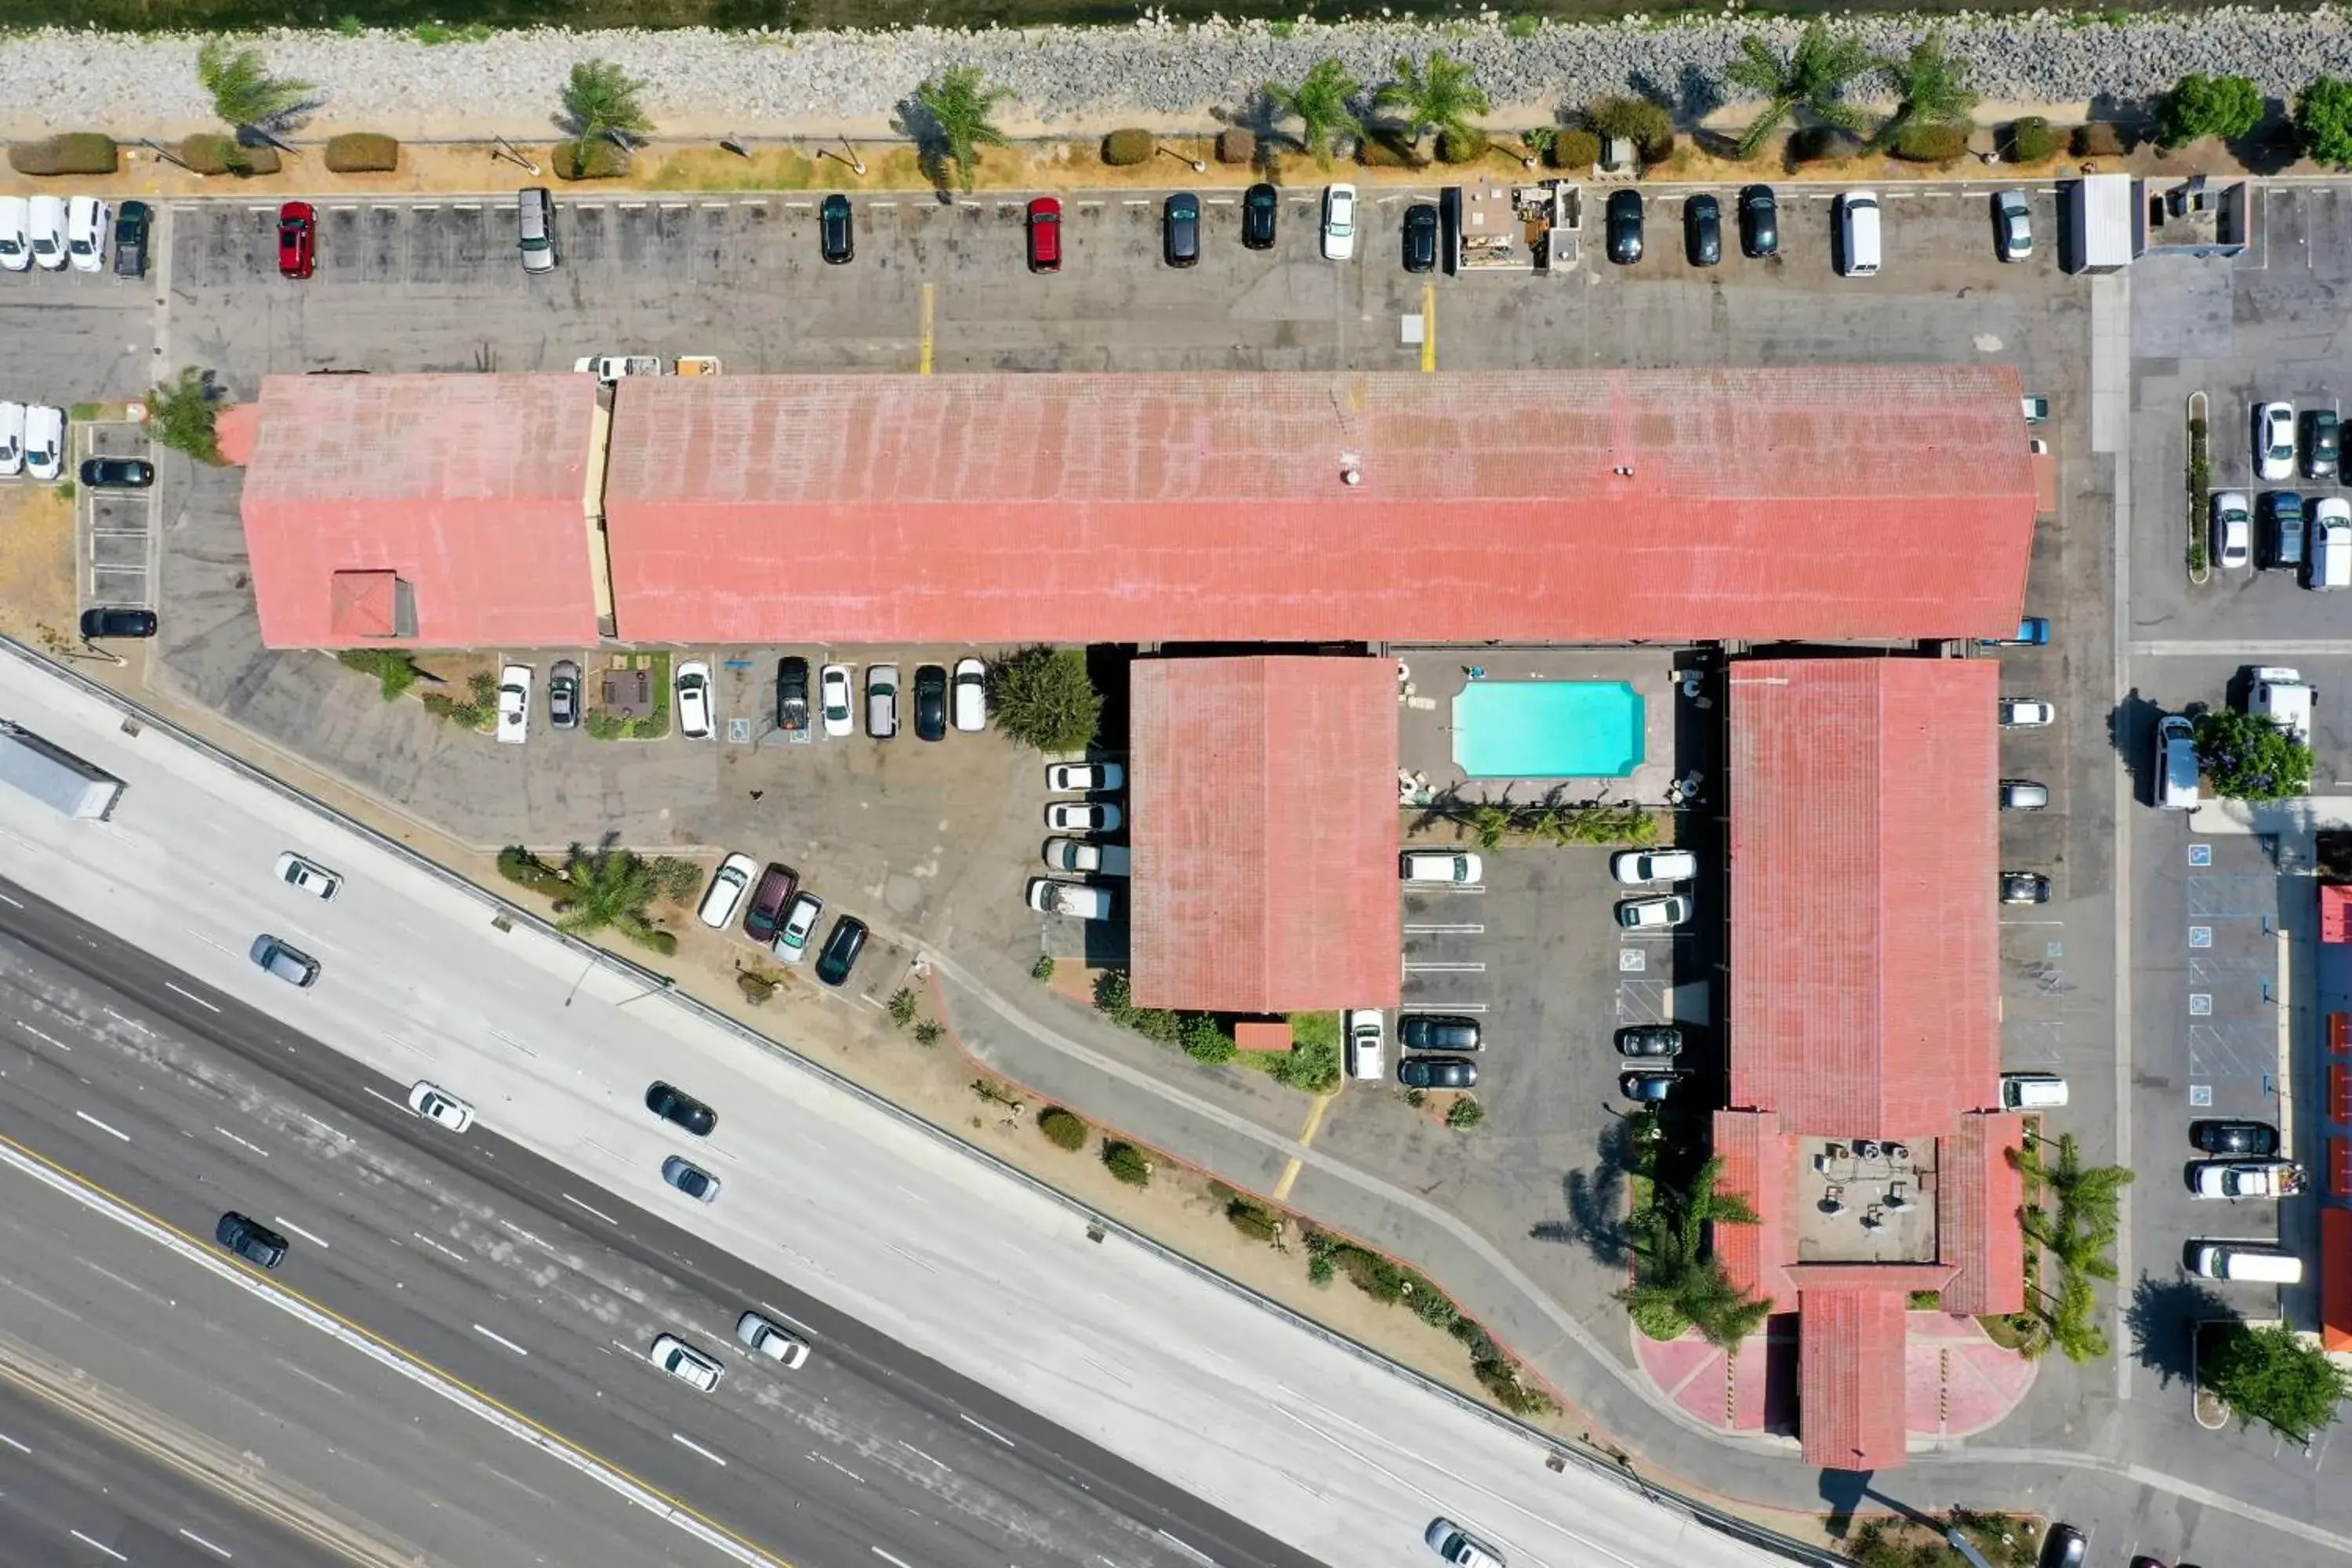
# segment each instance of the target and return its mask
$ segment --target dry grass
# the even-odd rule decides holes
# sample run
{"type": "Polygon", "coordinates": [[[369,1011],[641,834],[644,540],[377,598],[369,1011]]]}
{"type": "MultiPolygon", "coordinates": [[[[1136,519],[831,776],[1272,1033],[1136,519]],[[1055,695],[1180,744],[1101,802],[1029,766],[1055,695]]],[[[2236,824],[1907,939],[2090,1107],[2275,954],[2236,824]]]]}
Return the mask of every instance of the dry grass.
{"type": "Polygon", "coordinates": [[[0,629],[23,641],[41,646],[74,633],[79,604],[75,559],[75,505],[66,486],[20,484],[0,491],[0,629]]]}

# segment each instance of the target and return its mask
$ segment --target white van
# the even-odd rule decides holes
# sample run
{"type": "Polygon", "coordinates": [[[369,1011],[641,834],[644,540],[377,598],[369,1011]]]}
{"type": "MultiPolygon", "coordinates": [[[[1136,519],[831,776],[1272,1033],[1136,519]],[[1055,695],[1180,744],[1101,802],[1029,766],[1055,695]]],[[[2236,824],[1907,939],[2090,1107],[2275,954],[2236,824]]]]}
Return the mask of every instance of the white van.
{"type": "Polygon", "coordinates": [[[1879,198],[1869,191],[1849,191],[1839,198],[1841,249],[1840,268],[1843,277],[1875,277],[1881,266],[1881,211],[1879,198]]]}
{"type": "Polygon", "coordinates": [[[551,195],[546,188],[533,186],[518,192],[518,228],[520,262],[523,271],[535,274],[551,271],[557,267],[557,257],[553,243],[551,195]]]}
{"type": "Polygon", "coordinates": [[[2162,810],[2193,810],[2200,805],[2200,767],[2196,752],[2193,725],[2184,715],[2173,714],[2159,718],[2155,733],[2153,805],[2162,810]]]}
{"type": "Polygon", "coordinates": [[[2305,744],[2310,742],[2315,692],[2294,668],[2259,667],[2252,671],[2250,697],[2250,712],[2279,724],[2294,740],[2305,744]]]}
{"type": "Polygon", "coordinates": [[[2304,586],[2316,591],[2329,591],[2352,588],[2352,505],[2340,497],[2320,499],[2314,510],[2309,545],[2305,564],[2304,586]]]}
{"type": "Polygon", "coordinates": [[[2002,1075],[2000,1082],[2000,1104],[2006,1111],[2035,1111],[2063,1108],[2068,1103],[2068,1086],[2063,1077],[2051,1073],[2021,1072],[2002,1075]]]}
{"type": "Polygon", "coordinates": [[[2303,1275],[2302,1258],[2276,1247],[2247,1243],[2200,1242],[2191,1245],[2189,1263],[2194,1273],[2212,1279],[2285,1285],[2300,1284],[2303,1275]]]}

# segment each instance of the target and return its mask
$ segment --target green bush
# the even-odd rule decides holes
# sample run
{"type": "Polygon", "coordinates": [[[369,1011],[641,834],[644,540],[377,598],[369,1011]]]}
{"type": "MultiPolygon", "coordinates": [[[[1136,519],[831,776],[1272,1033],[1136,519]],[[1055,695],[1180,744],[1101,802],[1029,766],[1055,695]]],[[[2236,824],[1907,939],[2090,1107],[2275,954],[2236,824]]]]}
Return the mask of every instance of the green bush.
{"type": "Polygon", "coordinates": [[[1411,144],[1388,132],[1370,130],[1360,141],[1357,156],[1360,163],[1366,167],[1416,168],[1423,166],[1423,161],[1411,144]]]}
{"type": "Polygon", "coordinates": [[[1102,162],[1111,166],[1128,166],[1142,164],[1153,157],[1158,144],[1155,133],[1146,129],[1122,128],[1110,132],[1104,137],[1101,149],[1102,162]]]}
{"type": "Polygon", "coordinates": [[[1278,1214],[1244,1196],[1236,1194],[1228,1201],[1225,1211],[1229,1223],[1244,1235],[1270,1245],[1279,1240],[1283,1231],[1283,1221],[1278,1214]]]}
{"type": "Polygon", "coordinates": [[[1377,1300],[1390,1305],[1401,1300],[1405,1297],[1406,1274],[1385,1257],[1349,1245],[1337,1254],[1336,1260],[1339,1266],[1361,1290],[1377,1300]]]}
{"type": "Polygon", "coordinates": [[[912,1031],[912,1037],[918,1045],[927,1047],[936,1047],[945,1035],[944,1026],[937,1020],[924,1018],[914,1025],[912,1031]]]}
{"type": "Polygon", "coordinates": [[[233,136],[213,133],[199,133],[185,138],[176,151],[181,161],[195,173],[205,175],[233,174],[242,177],[277,174],[282,164],[276,148],[265,144],[248,147],[240,145],[233,136]]]}
{"type": "Polygon", "coordinates": [[[748,1004],[756,1006],[762,1005],[772,997],[779,987],[779,981],[774,977],[752,970],[739,970],[735,975],[739,990],[748,1004]]]}
{"type": "Polygon", "coordinates": [[[1342,1076],[1339,1044],[1335,1041],[1298,1039],[1295,1035],[1292,1051],[1273,1057],[1266,1066],[1271,1076],[1286,1086],[1311,1095],[1326,1094],[1339,1086],[1342,1076]]]}
{"type": "Polygon", "coordinates": [[[1553,138],[1546,153],[1546,163],[1553,168],[1575,171],[1589,170],[1598,163],[1601,150],[1600,138],[1590,131],[1579,129],[1562,131],[1553,138]]]}
{"type": "Polygon", "coordinates": [[[2009,161],[2018,163],[2040,163],[2054,157],[2059,150],[2058,137],[2045,118],[2025,117],[2011,122],[2007,129],[2006,142],[2009,161]]]}
{"type": "Polygon", "coordinates": [[[2129,150],[2129,144],[2120,127],[2109,121],[2090,121],[2075,128],[2072,139],[2072,153],[2077,158],[2125,156],[2129,150]]]}
{"type": "Polygon", "coordinates": [[[1140,1188],[1149,1185],[1152,1169],[1144,1155],[1130,1143],[1110,1140],[1104,1144],[1102,1153],[1104,1163],[1115,1178],[1125,1184],[1140,1188]]]}
{"type": "Polygon", "coordinates": [[[1213,1014],[1183,1015],[1178,1043],[1187,1055],[1204,1065],[1221,1065],[1231,1060],[1238,1049],[1232,1037],[1213,1014]]]}
{"type": "Polygon", "coordinates": [[[553,149],[549,161],[558,179],[569,181],[616,178],[628,174],[633,160],[631,151],[601,138],[588,142],[584,154],[578,142],[562,142],[553,149]]]}
{"type": "Polygon", "coordinates": [[[1454,165],[1468,163],[1484,155],[1490,143],[1485,132],[1475,128],[1460,132],[1449,128],[1440,132],[1435,143],[1436,156],[1440,162],[1454,165]]]}
{"type": "Polygon", "coordinates": [[[1412,1281],[1412,1288],[1408,1298],[1412,1310],[1423,1321],[1438,1329],[1450,1331],[1461,1316],[1459,1309],[1444,1293],[1424,1279],[1415,1276],[1412,1281]]]}
{"type": "Polygon", "coordinates": [[[377,678],[383,700],[394,701],[413,686],[420,673],[406,652],[399,650],[374,648],[344,649],[337,655],[338,660],[348,668],[377,678]]]}
{"type": "Polygon", "coordinates": [[[2304,153],[2316,161],[2337,167],[2352,165],[2352,83],[2324,75],[2315,79],[2294,101],[2294,122],[2298,145],[2304,153]]]}
{"type": "Polygon", "coordinates": [[[522,847],[509,847],[499,850],[497,858],[497,869],[509,881],[551,898],[560,897],[570,891],[570,884],[556,871],[522,847]]]}
{"type": "Polygon", "coordinates": [[[2229,140],[2244,136],[2260,121],[2264,105],[2261,90],[2251,79],[2240,76],[2213,77],[2193,72],[2184,76],[2158,100],[2158,143],[2165,148],[2177,148],[2208,136],[2229,140]]]}
{"type": "Polygon", "coordinates": [[[910,989],[901,986],[891,994],[886,1004],[887,1012],[894,1025],[903,1029],[914,1021],[918,1009],[918,999],[910,989]]]}
{"type": "Polygon", "coordinates": [[[662,956],[674,956],[677,951],[677,940],[675,934],[665,930],[650,929],[641,933],[629,933],[638,944],[662,956]]]}
{"type": "Polygon", "coordinates": [[[1675,129],[1671,112],[1664,106],[1645,98],[1621,95],[1601,98],[1587,105],[1581,117],[1584,127],[1599,138],[1623,137],[1638,144],[1644,163],[1661,163],[1674,151],[1675,129]]]}
{"type": "Polygon", "coordinates": [[[1328,1286],[1335,1276],[1336,1268],[1331,1258],[1327,1254],[1311,1255],[1308,1263],[1308,1275],[1310,1282],[1318,1286],[1328,1286]]]}
{"type": "Polygon", "coordinates": [[[1050,955],[1041,955],[1032,966],[1030,973],[1033,979],[1040,983],[1050,983],[1055,971],[1055,960],[1050,955]]]}
{"type": "Polygon", "coordinates": [[[1906,128],[1898,136],[1893,149],[1894,155],[1906,161],[1928,163],[1948,164],[1965,157],[1968,153],[1968,133],[1958,126],[1940,124],[1915,124],[1906,128]]]}
{"type": "Polygon", "coordinates": [[[1103,697],[1094,686],[1083,650],[1034,646],[999,657],[986,669],[987,708],[998,729],[1016,742],[1045,752],[1076,752],[1091,744],[1099,728],[1103,697]]]}
{"type": "Polygon", "coordinates": [[[226,461],[219,448],[215,426],[216,413],[215,390],[196,366],[184,366],[174,380],[155,384],[150,391],[148,428],[151,440],[156,445],[182,452],[208,466],[222,467],[226,461]]]}
{"type": "Polygon", "coordinates": [[[682,857],[663,856],[653,858],[648,864],[657,895],[672,902],[682,904],[696,899],[703,885],[704,872],[700,862],[682,857]]]}
{"type": "Polygon", "coordinates": [[[77,175],[85,176],[112,175],[119,170],[118,146],[111,137],[98,132],[70,132],[53,136],[42,142],[13,144],[8,149],[8,163],[16,173],[35,176],[77,175]]]}
{"type": "Polygon", "coordinates": [[[1257,155],[1257,140],[1253,132],[1238,128],[1227,128],[1219,133],[1215,142],[1215,156],[1222,164],[1246,165],[1255,162],[1257,155]]]}
{"type": "Polygon", "coordinates": [[[1074,1113],[1056,1105],[1041,1110],[1037,1119],[1039,1129],[1048,1141],[1066,1151],[1074,1152],[1083,1147],[1088,1137],[1087,1122],[1074,1113]]]}
{"type": "Polygon", "coordinates": [[[1483,1107],[1476,1099],[1465,1096],[1453,1103],[1446,1111],[1445,1121],[1450,1128],[1465,1131],[1480,1125],[1486,1117],[1483,1107]]]}
{"type": "Polygon", "coordinates": [[[390,173],[397,169],[400,145],[396,138],[380,133],[351,132],[331,137],[323,154],[326,170],[338,174],[390,173]]]}
{"type": "Polygon", "coordinates": [[[601,741],[617,741],[627,732],[628,721],[602,709],[593,709],[586,713],[583,722],[585,730],[590,738],[601,741]]]}

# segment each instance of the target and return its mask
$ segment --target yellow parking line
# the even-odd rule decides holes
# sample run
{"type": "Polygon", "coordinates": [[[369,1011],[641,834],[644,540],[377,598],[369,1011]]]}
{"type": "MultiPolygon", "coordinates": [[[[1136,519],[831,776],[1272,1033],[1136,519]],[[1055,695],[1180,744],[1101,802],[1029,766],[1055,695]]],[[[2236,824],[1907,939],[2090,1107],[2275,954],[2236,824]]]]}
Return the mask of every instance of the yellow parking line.
{"type": "Polygon", "coordinates": [[[932,373],[933,362],[936,285],[929,280],[921,284],[919,373],[927,375],[932,373]]]}
{"type": "Polygon", "coordinates": [[[1422,372],[1430,373],[1437,369],[1436,352],[1436,300],[1433,282],[1425,282],[1423,286],[1423,309],[1422,372]]]}
{"type": "MultiPolygon", "coordinates": [[[[1301,1145],[1310,1145],[1335,1095],[1327,1093],[1315,1098],[1298,1139],[1301,1145]]],[[[1288,1162],[1271,1195],[1278,1202],[1286,1200],[1303,1167],[1303,1162],[1296,1157],[1288,1162]]]]}

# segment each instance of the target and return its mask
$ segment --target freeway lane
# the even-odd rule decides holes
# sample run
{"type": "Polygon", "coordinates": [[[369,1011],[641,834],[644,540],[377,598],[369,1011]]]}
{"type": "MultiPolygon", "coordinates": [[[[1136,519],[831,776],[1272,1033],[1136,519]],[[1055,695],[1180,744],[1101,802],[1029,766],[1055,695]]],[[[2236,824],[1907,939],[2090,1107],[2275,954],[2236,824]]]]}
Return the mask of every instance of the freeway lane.
{"type": "MultiPolygon", "coordinates": [[[[405,1089],[289,1037],[285,1030],[9,885],[0,918],[0,1131],[198,1238],[231,1206],[273,1225],[294,1240],[281,1282],[753,1539],[808,1563],[872,1563],[881,1552],[910,1564],[1174,1563],[1181,1555],[1103,1503],[1151,1482],[975,1387],[606,1194],[580,1194],[581,1184],[479,1130],[457,1138],[404,1110],[405,1089]],[[808,1366],[786,1375],[740,1352],[729,1332],[740,1310],[752,1304],[803,1328],[818,1348],[808,1366]],[[639,1353],[662,1331],[718,1354],[729,1370],[715,1396],[663,1378],[639,1353]],[[1027,1438],[1012,1449],[964,1421],[1027,1438]]],[[[528,1469],[510,1441],[453,1413],[437,1424],[492,1464],[528,1469]]],[[[1171,1524],[1222,1544],[1239,1528],[1202,1524],[1199,1504],[1174,1493],[1167,1500],[1192,1511],[1171,1524]]],[[[310,1332],[247,1306],[240,1316],[281,1346],[310,1332]]],[[[1303,1562],[1266,1541],[1256,1562],[1303,1562]]],[[[350,1376],[347,1359],[327,1356],[330,1379],[350,1376]]]]}

